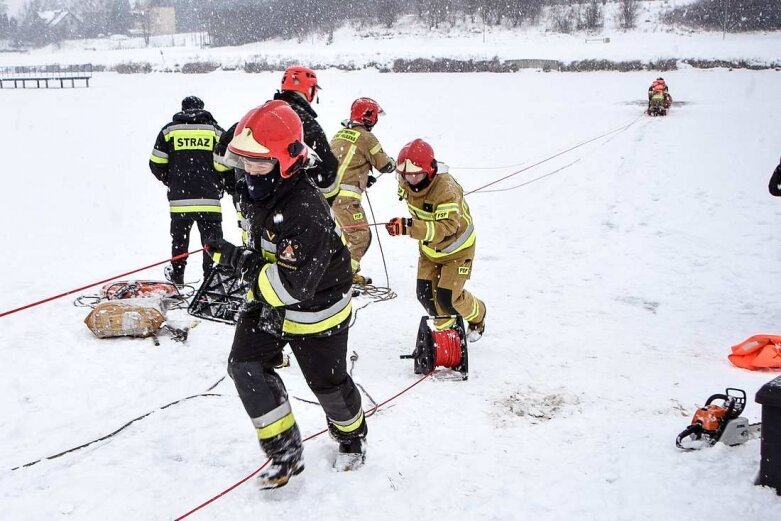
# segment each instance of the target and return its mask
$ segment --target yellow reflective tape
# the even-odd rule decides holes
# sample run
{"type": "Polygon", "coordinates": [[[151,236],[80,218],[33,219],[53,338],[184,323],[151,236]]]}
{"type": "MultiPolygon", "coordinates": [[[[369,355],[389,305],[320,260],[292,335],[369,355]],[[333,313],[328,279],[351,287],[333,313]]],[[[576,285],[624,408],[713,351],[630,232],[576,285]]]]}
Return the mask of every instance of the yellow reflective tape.
{"type": "Polygon", "coordinates": [[[343,197],[354,198],[360,200],[362,197],[362,195],[358,193],[352,191],[346,190],[340,190],[338,194],[339,197],[343,197]]]}
{"type": "Polygon", "coordinates": [[[434,213],[423,210],[412,205],[408,203],[408,208],[411,213],[416,217],[420,219],[427,220],[434,220],[434,213]]]}
{"type": "Polygon", "coordinates": [[[285,319],[283,326],[283,332],[298,335],[313,334],[322,332],[338,325],[351,315],[352,307],[352,301],[343,310],[329,318],[319,322],[311,324],[298,323],[285,319]]]}
{"type": "Polygon", "coordinates": [[[455,318],[450,318],[450,319],[443,323],[439,324],[435,324],[435,328],[439,331],[449,328],[453,325],[455,324],[456,320],[455,318]]]}
{"type": "Polygon", "coordinates": [[[476,238],[476,234],[473,230],[473,232],[463,245],[453,251],[449,252],[438,252],[432,248],[421,244],[420,248],[425,254],[431,258],[440,258],[455,254],[467,248],[472,246],[475,242],[476,238]]]}
{"type": "Polygon", "coordinates": [[[462,266],[458,268],[458,274],[461,275],[467,275],[469,274],[470,268],[467,266],[462,266]]]}
{"type": "Polygon", "coordinates": [[[215,171],[222,172],[226,172],[234,169],[233,168],[214,161],[213,163],[213,167],[215,171]]]}
{"type": "Polygon", "coordinates": [[[364,216],[363,217],[363,213],[359,212],[355,213],[352,215],[354,221],[362,221],[364,216]]]}
{"type": "Polygon", "coordinates": [[[430,241],[434,238],[435,234],[435,227],[433,222],[429,221],[424,221],[426,226],[426,234],[423,240],[426,242],[430,241]]]}
{"type": "MultiPolygon", "coordinates": [[[[262,255],[263,259],[267,261],[272,263],[276,262],[276,255],[273,253],[266,250],[262,250],[262,255]]],[[[246,240],[245,243],[246,245],[246,240]]]]}
{"type": "Polygon", "coordinates": [[[177,207],[170,207],[170,213],[192,213],[196,212],[213,213],[221,213],[221,206],[181,206],[177,207]]]}
{"type": "Polygon", "coordinates": [[[374,155],[381,151],[382,149],[381,145],[378,143],[371,149],[370,150],[370,154],[373,155],[374,155]]]}
{"type": "Polygon", "coordinates": [[[217,252],[212,255],[212,259],[215,263],[219,264],[221,257],[221,253],[219,252],[217,252]]]}
{"type": "Polygon", "coordinates": [[[354,273],[360,271],[360,263],[359,261],[355,259],[351,259],[351,266],[352,270],[354,273]]]}
{"type": "Polygon", "coordinates": [[[325,198],[330,198],[340,193],[340,189],[341,181],[347,168],[351,162],[357,148],[354,144],[350,146],[347,154],[344,159],[340,164],[334,184],[332,189],[323,194],[325,198]]]}
{"type": "Polygon", "coordinates": [[[271,264],[267,264],[263,266],[258,277],[257,285],[260,290],[263,297],[268,303],[275,307],[280,307],[285,305],[278,296],[272,286],[267,274],[268,269],[273,265],[271,264]]]}
{"type": "Polygon", "coordinates": [[[474,298],[473,311],[467,316],[463,318],[468,322],[470,322],[478,316],[479,312],[479,303],[478,299],[474,298]]]}
{"type": "Polygon", "coordinates": [[[252,289],[250,289],[247,294],[245,298],[248,302],[253,302],[256,298],[254,294],[254,290],[252,289]]]}
{"type": "Polygon", "coordinates": [[[364,419],[364,415],[362,411],[360,412],[358,419],[348,425],[340,425],[332,421],[331,420],[331,424],[338,430],[342,432],[347,433],[352,432],[359,428],[364,419]]]}
{"type": "Polygon", "coordinates": [[[404,190],[400,185],[397,190],[397,197],[398,195],[399,199],[402,199],[405,194],[405,192],[404,190]]]}
{"type": "Polygon", "coordinates": [[[283,433],[291,428],[295,425],[295,419],[291,411],[291,413],[265,427],[257,428],[258,438],[263,440],[273,438],[273,437],[283,433]]]}
{"type": "Polygon", "coordinates": [[[166,164],[170,163],[168,158],[163,158],[156,156],[152,155],[149,160],[153,163],[160,164],[166,164]]]}

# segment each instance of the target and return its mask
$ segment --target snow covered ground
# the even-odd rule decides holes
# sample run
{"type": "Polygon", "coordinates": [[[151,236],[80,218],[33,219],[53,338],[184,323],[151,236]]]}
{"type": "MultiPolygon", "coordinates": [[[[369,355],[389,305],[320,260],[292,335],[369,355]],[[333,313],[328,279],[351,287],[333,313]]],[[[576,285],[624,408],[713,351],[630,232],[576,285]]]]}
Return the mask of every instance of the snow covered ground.
{"type": "MultiPolygon", "coordinates": [[[[638,73],[396,74],[321,71],[320,121],[331,136],[356,96],[370,95],[388,112],[375,131],[390,154],[416,136],[428,139],[468,192],[608,130],[632,123],[629,127],[468,197],[478,232],[477,260],[469,288],[488,303],[487,335],[470,349],[471,374],[467,382],[451,380],[442,372],[402,395],[370,419],[368,464],[357,473],[337,474],[329,470],[335,444],[324,436],[305,443],[306,471],[285,489],[262,494],[247,482],[188,519],[456,519],[620,520],[691,519],[758,521],[779,518],[781,501],[774,491],[752,486],[759,463],[759,442],[681,454],[672,442],[706,398],[728,386],[744,388],[750,397],[746,417],[758,422],[760,410],[752,395],[775,374],[741,371],[728,363],[729,346],[755,333],[778,333],[781,248],[777,239],[781,202],[767,195],[767,181],[780,156],[781,75],[775,72],[682,70],[664,75],[678,104],[667,118],[642,117],[645,90],[654,75],[638,73]],[[561,168],[557,173],[528,185],[514,187],[561,168]]],[[[195,398],[161,411],[159,406],[206,390],[223,376],[233,331],[228,326],[202,321],[183,346],[163,336],[159,348],[147,340],[96,340],[82,323],[88,310],[72,306],[70,296],[0,319],[0,498],[4,519],[173,519],[250,474],[263,463],[253,429],[229,379],[213,389],[219,396],[195,398]],[[10,469],[95,439],[152,410],[156,411],[106,442],[14,472],[10,469]]],[[[273,94],[280,75],[220,72],[201,76],[97,74],[90,89],[2,91],[6,225],[0,228],[3,279],[0,312],[167,258],[169,250],[168,215],[163,187],[148,173],[147,160],[156,134],[187,94],[200,95],[224,127],[273,94]]],[[[349,345],[359,355],[353,376],[379,402],[417,381],[411,362],[397,357],[412,351],[421,309],[414,296],[416,245],[408,238],[379,234],[396,299],[361,309],[349,345]]],[[[405,213],[391,176],[383,176],[369,192],[378,222],[405,213]]],[[[321,409],[294,399],[293,406],[304,435],[323,429],[321,409]]],[[[295,364],[282,372],[292,396],[312,399],[295,364]]],[[[365,271],[383,283],[383,265],[377,240],[364,261],[365,271]]],[[[227,198],[223,225],[229,238],[239,241],[227,198]]],[[[184,312],[171,312],[171,323],[184,326],[191,320],[184,312]]],[[[200,259],[194,258],[187,273],[196,278],[200,259]]],[[[161,267],[137,276],[162,278],[161,267]]]]}

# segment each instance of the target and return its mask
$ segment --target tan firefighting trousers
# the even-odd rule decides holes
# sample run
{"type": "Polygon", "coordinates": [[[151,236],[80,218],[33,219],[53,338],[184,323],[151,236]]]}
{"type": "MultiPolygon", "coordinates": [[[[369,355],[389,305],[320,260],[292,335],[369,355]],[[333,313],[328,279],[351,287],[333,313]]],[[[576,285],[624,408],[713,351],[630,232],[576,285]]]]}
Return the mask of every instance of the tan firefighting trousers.
{"type": "MultiPolygon", "coordinates": [[[[485,304],[463,288],[465,284],[471,275],[475,250],[475,245],[447,257],[433,259],[422,253],[419,257],[417,280],[431,281],[432,297],[438,315],[449,315],[455,312],[463,317],[464,321],[471,324],[477,324],[484,320],[486,311],[485,304]]],[[[437,329],[443,329],[451,326],[455,319],[434,321],[437,329]]]]}
{"type": "Polygon", "coordinates": [[[342,228],[342,232],[347,241],[347,245],[350,252],[352,263],[352,267],[354,274],[360,270],[360,261],[367,251],[371,241],[371,233],[367,225],[366,214],[361,204],[361,200],[353,197],[338,196],[334,201],[332,208],[338,225],[342,228]]]}

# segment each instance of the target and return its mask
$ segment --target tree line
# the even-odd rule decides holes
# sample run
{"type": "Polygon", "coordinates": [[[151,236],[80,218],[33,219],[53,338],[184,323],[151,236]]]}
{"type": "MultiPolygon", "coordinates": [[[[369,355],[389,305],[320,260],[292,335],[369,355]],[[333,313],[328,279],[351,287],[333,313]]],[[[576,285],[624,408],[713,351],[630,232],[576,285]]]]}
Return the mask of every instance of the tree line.
{"type": "MultiPolygon", "coordinates": [[[[130,34],[140,26],[149,28],[138,19],[147,16],[151,7],[175,7],[177,32],[207,31],[214,46],[235,45],[275,38],[295,38],[300,41],[312,35],[326,35],[330,41],[335,30],[348,23],[360,28],[379,24],[388,28],[398,27],[402,16],[411,15],[433,29],[450,27],[464,21],[492,26],[518,27],[523,24],[534,25],[540,23],[547,8],[547,29],[567,33],[577,30],[597,30],[605,25],[604,12],[607,0],[298,0],[294,2],[287,0],[28,0],[18,17],[8,17],[4,0],[0,0],[0,40],[10,40],[19,45],[41,45],[69,38],[90,38],[114,34],[130,34]],[[76,30],[48,27],[40,12],[66,8],[79,19],[76,30]]],[[[699,0],[691,4],[667,11],[662,18],[664,23],[728,31],[781,30],[781,0],[699,0]]],[[[617,27],[625,29],[635,28],[643,0],[609,0],[617,5],[617,27]]]]}

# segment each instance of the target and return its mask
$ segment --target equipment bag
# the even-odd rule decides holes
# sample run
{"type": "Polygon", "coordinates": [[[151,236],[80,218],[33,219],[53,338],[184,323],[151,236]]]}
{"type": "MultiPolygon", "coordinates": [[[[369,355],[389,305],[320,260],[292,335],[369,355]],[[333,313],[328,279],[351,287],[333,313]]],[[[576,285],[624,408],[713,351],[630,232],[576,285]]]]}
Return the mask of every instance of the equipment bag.
{"type": "Polygon", "coordinates": [[[732,354],[728,355],[730,362],[739,367],[751,370],[781,368],[781,336],[769,335],[755,335],[740,343],[731,347],[732,354]]]}
{"type": "Polygon", "coordinates": [[[127,336],[134,337],[147,337],[156,335],[157,331],[164,325],[165,318],[159,306],[159,299],[143,298],[145,299],[124,299],[108,301],[98,304],[88,315],[85,320],[87,327],[99,338],[106,338],[127,336]]]}

